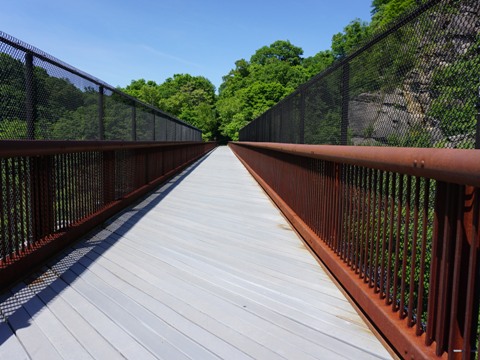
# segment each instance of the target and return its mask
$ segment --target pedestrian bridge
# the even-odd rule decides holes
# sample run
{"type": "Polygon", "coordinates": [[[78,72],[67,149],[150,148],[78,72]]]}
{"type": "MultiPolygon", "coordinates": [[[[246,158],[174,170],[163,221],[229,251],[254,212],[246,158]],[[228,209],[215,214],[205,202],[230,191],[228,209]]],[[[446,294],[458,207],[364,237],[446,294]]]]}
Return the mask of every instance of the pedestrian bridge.
{"type": "Polygon", "coordinates": [[[391,356],[323,266],[228,147],[218,147],[134,205],[128,208],[49,261],[39,270],[4,293],[0,305],[1,316],[0,359],[157,359],[241,359],[245,358],[268,359],[385,359],[391,356]]]}
{"type": "MultiPolygon", "coordinates": [[[[360,44],[238,131],[239,141],[219,148],[215,142],[202,142],[201,130],[0,31],[0,359],[221,358],[293,359],[384,358],[427,359],[431,358],[480,360],[480,104],[478,95],[480,7],[479,0],[417,0],[418,6],[360,44]]],[[[195,118],[209,129],[202,137],[211,138],[217,132],[211,127],[221,118],[223,130],[234,130],[240,117],[195,118]]]]}

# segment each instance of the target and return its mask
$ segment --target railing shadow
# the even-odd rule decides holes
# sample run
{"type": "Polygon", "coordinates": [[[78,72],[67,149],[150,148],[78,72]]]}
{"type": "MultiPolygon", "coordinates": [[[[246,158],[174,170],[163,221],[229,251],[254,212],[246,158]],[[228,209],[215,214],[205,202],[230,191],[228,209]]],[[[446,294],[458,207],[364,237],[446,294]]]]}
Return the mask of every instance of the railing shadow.
{"type": "Polygon", "coordinates": [[[149,212],[154,208],[204,161],[213,153],[209,152],[199,160],[162,185],[156,190],[145,196],[134,205],[130,206],[103,224],[101,228],[97,228],[46,263],[41,269],[0,294],[0,345],[5,342],[19,329],[29,327],[35,316],[74,282],[100,257],[149,212]]]}

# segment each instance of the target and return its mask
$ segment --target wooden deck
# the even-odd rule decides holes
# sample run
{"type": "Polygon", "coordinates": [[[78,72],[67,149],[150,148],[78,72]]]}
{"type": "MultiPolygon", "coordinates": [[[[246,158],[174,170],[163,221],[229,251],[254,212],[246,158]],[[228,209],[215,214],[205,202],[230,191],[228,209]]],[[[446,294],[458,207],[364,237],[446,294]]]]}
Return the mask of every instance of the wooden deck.
{"type": "Polygon", "coordinates": [[[325,273],[262,190],[228,148],[221,147],[133,207],[124,212],[46,265],[42,272],[13,288],[0,299],[0,359],[155,359],[208,359],[212,358],[235,359],[253,358],[260,359],[358,359],[391,358],[387,352],[325,273]]]}

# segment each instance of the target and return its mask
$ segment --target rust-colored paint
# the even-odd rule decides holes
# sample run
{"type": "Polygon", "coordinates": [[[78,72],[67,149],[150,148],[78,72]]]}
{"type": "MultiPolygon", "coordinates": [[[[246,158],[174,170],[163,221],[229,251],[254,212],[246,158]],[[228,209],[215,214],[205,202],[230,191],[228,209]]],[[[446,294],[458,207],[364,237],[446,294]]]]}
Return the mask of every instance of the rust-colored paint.
{"type": "Polygon", "coordinates": [[[2,140],[0,143],[0,158],[7,158],[11,157],[53,155],[68,153],[73,153],[99,151],[103,152],[106,151],[141,149],[163,148],[172,149],[181,149],[188,145],[197,146],[201,145],[212,146],[216,146],[214,142],[209,143],[193,142],[165,142],[137,141],[133,142],[129,141],[75,141],[41,140],[2,140]]]}
{"type": "Polygon", "coordinates": [[[299,156],[315,158],[335,162],[400,173],[407,175],[429,178],[447,182],[480,187],[480,153],[476,150],[424,148],[405,148],[357,146],[317,145],[307,145],[272,143],[241,142],[236,145],[258,149],[267,149],[283,153],[287,153],[299,156]]]}

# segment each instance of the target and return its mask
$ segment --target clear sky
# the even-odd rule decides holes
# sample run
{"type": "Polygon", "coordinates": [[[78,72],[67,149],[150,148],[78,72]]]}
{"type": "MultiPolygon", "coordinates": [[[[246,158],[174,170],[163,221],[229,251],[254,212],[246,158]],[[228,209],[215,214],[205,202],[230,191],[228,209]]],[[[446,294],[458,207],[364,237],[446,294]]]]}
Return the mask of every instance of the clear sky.
{"type": "Polygon", "coordinates": [[[177,73],[186,73],[205,76],[218,88],[224,76],[233,68],[236,60],[243,58],[249,59],[256,50],[277,40],[289,40],[304,50],[304,56],[311,56],[330,47],[332,35],[342,30],[344,26],[354,19],[370,20],[371,0],[245,0],[241,1],[219,0],[6,0],[1,0],[0,29],[5,32],[42,50],[61,60],[114,86],[127,86],[132,79],[144,78],[160,83],[177,73]]]}

